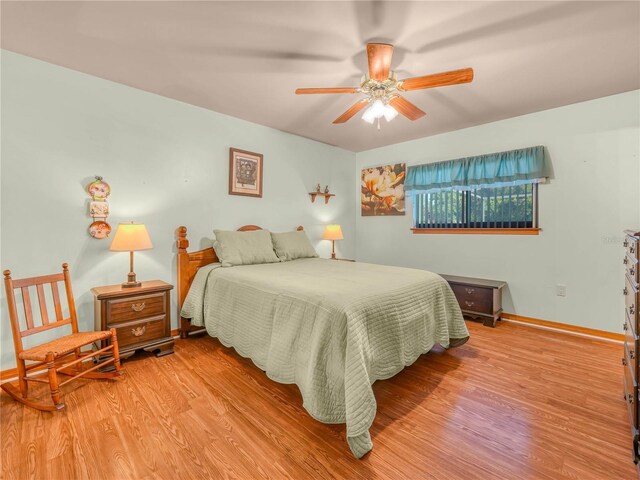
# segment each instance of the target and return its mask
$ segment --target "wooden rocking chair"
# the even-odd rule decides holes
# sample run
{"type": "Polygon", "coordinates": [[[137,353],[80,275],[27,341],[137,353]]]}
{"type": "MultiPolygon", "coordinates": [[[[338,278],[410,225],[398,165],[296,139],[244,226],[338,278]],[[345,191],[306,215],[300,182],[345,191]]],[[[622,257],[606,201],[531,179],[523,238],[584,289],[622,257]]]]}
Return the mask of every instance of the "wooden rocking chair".
{"type": "Polygon", "coordinates": [[[46,411],[62,410],[65,406],[60,399],[60,387],[77,378],[111,378],[121,375],[121,369],[116,330],[91,332],[79,332],[74,300],[67,262],[62,265],[64,273],[13,280],[9,269],[4,271],[4,279],[16,357],[19,389],[10,382],[3,383],[0,388],[16,400],[30,407],[46,411]],[[26,349],[23,348],[22,338],[30,335],[71,324],[72,334],[26,349]],[[53,405],[39,403],[28,399],[28,382],[49,383],[53,405]],[[35,325],[31,305],[29,290],[31,286],[36,286],[41,321],[41,325],[35,325]],[[15,293],[17,289],[21,290],[26,323],[26,329],[21,329],[17,311],[15,293]],[[69,312],[69,318],[64,319],[57,282],[64,282],[69,312]],[[47,311],[44,285],[50,285],[55,313],[55,320],[51,321],[47,311]],[[107,354],[112,351],[112,358],[85,370],[83,363],[91,358],[107,354]],[[94,351],[81,351],[82,347],[111,337],[111,345],[94,351]],[[37,376],[27,376],[28,371],[46,366],[47,371],[37,376]],[[115,364],[115,371],[110,372],[95,371],[111,363],[115,364]],[[59,384],[58,374],[72,376],[59,384]],[[37,362],[27,365],[26,361],[37,362]]]}

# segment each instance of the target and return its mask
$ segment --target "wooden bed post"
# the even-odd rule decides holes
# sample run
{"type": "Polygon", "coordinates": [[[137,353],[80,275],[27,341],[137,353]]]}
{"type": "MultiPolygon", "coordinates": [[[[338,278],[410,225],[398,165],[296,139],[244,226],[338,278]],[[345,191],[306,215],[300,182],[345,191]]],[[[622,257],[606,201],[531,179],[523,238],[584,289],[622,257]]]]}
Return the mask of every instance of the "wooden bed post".
{"type": "Polygon", "coordinates": [[[188,268],[189,260],[189,256],[186,249],[189,247],[189,242],[187,238],[187,228],[184,226],[180,226],[177,230],[177,240],[176,242],[178,251],[177,266],[177,280],[178,284],[177,288],[178,302],[178,316],[180,319],[180,338],[187,338],[190,327],[191,326],[189,320],[182,317],[180,313],[190,285],[187,282],[185,273],[188,268]]]}
{"type": "Polygon", "coordinates": [[[184,318],[180,315],[182,307],[187,296],[189,289],[198,270],[204,266],[219,261],[212,247],[193,252],[188,252],[189,242],[187,238],[187,228],[181,225],[176,231],[177,238],[176,243],[178,253],[177,256],[177,290],[180,325],[180,337],[185,338],[192,332],[202,332],[207,331],[202,327],[196,327],[192,325],[190,319],[184,318]]]}

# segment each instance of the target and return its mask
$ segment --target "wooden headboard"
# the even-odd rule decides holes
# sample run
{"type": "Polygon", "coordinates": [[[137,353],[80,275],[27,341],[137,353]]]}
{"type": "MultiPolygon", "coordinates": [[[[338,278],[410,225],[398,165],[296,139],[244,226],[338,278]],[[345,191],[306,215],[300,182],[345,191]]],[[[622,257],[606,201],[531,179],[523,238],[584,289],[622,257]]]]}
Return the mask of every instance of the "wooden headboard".
{"type": "MultiPolygon", "coordinates": [[[[203,331],[204,329],[190,325],[190,320],[180,316],[180,311],[197,271],[203,266],[220,261],[212,247],[205,249],[189,253],[187,250],[189,246],[189,241],[187,238],[187,229],[184,225],[177,228],[177,241],[176,241],[178,253],[177,258],[177,288],[179,316],[181,320],[180,333],[181,338],[186,338],[191,331],[203,331]]],[[[238,231],[247,231],[262,230],[261,227],[254,225],[246,225],[239,228],[238,231]]],[[[303,226],[298,226],[296,230],[303,231],[303,226]]]]}

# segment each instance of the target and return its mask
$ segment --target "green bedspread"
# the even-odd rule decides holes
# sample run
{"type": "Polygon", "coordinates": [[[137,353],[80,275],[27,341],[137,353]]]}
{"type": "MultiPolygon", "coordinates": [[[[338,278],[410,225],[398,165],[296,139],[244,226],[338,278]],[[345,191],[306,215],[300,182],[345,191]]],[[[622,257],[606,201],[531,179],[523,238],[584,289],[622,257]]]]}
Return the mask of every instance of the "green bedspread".
{"type": "Polygon", "coordinates": [[[327,423],[346,423],[348,443],[354,455],[359,458],[373,448],[369,430],[376,413],[376,402],[371,386],[374,381],[391,377],[426,353],[437,343],[444,347],[458,346],[465,342],[469,335],[456,299],[446,281],[436,274],[421,270],[313,258],[279,263],[221,268],[219,263],[200,268],[180,313],[195,325],[205,326],[209,334],[249,358],[273,380],[283,383],[295,383],[300,389],[306,410],[317,420],[327,423]]]}

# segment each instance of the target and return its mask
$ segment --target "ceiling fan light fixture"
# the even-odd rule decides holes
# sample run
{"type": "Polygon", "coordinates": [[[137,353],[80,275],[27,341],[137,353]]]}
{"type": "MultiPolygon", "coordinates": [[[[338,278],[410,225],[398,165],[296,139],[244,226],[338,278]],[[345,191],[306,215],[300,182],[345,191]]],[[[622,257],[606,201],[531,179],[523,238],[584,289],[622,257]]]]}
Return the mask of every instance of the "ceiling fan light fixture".
{"type": "Polygon", "coordinates": [[[379,118],[383,116],[385,110],[385,106],[383,102],[379,99],[374,101],[372,105],[368,108],[371,110],[372,114],[375,118],[379,118]]]}
{"type": "Polygon", "coordinates": [[[365,111],[362,116],[362,119],[366,122],[370,124],[373,124],[376,118],[372,113],[371,107],[370,107],[365,110],[365,111]]]}
{"type": "Polygon", "coordinates": [[[397,110],[396,110],[390,105],[388,104],[384,106],[384,110],[383,114],[387,122],[389,122],[393,120],[398,114],[397,110]]]}
{"type": "Polygon", "coordinates": [[[383,103],[383,100],[377,99],[367,108],[361,118],[368,123],[373,124],[376,119],[380,119],[384,116],[387,121],[391,121],[397,115],[397,111],[390,106],[383,103]]]}

